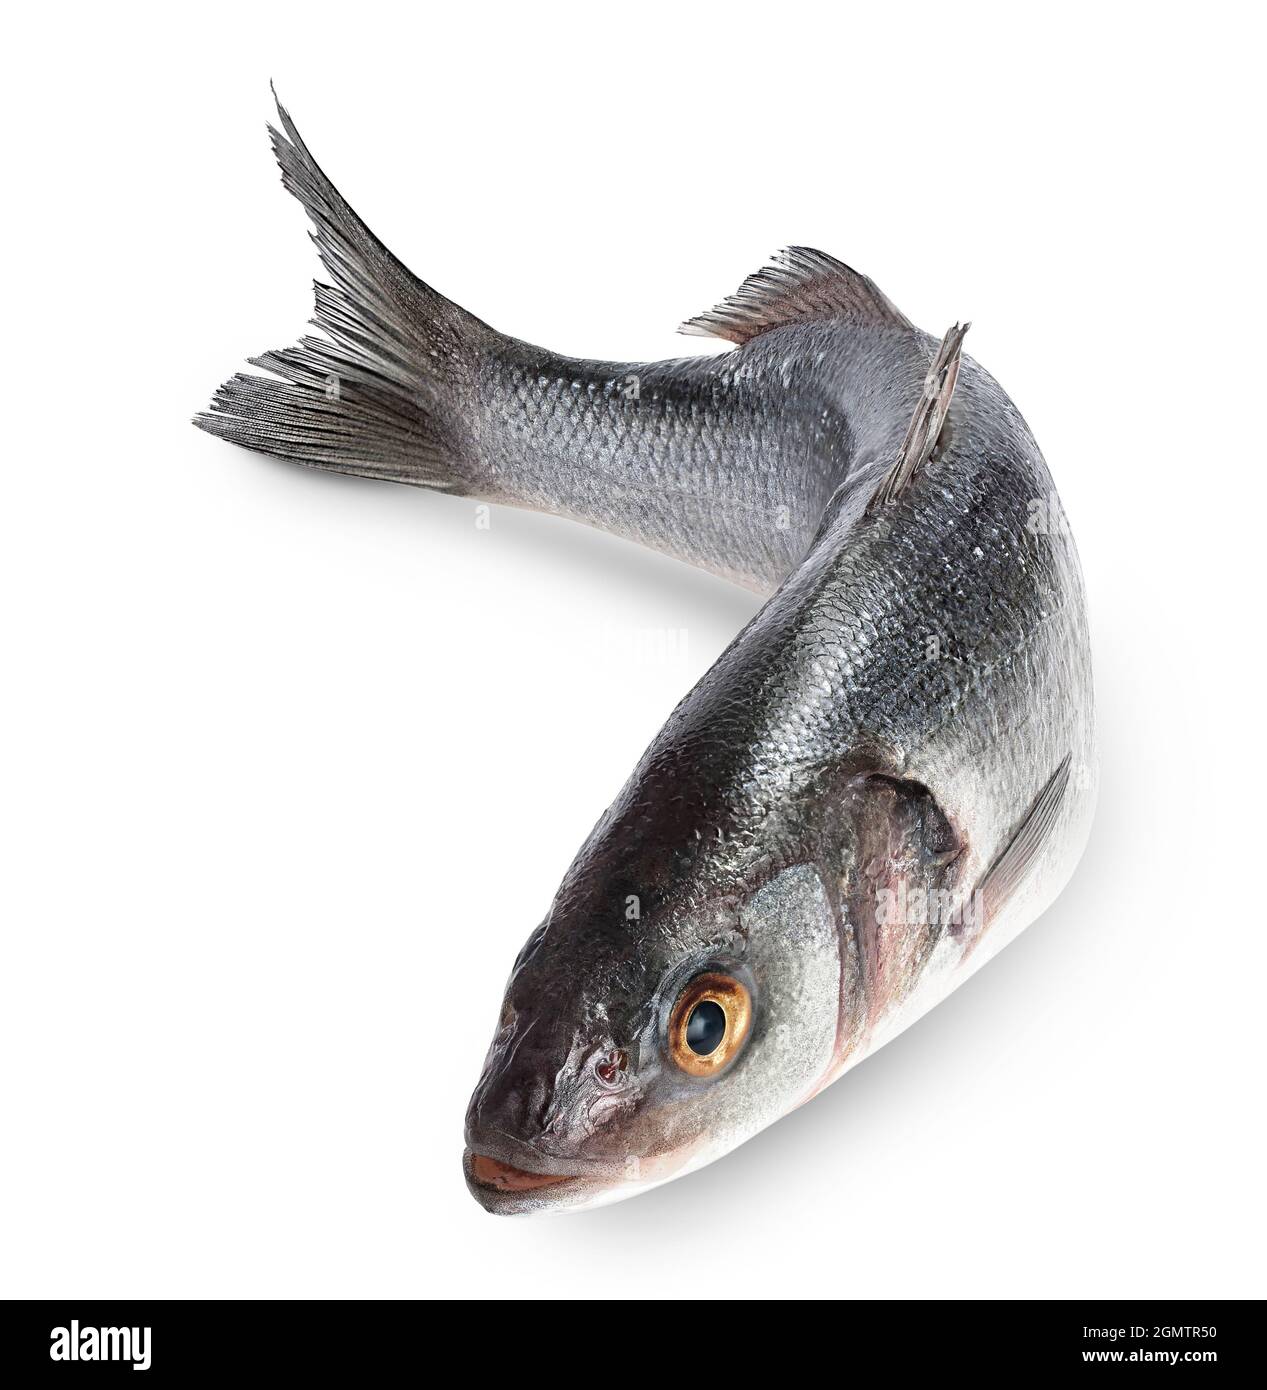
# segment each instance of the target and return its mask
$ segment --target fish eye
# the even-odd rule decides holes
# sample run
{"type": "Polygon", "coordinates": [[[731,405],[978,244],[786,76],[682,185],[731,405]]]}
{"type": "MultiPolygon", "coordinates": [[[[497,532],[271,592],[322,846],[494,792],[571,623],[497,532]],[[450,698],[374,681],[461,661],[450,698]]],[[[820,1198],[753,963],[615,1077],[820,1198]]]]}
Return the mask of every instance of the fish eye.
{"type": "Polygon", "coordinates": [[[751,1023],[751,997],[746,987],[736,978],[717,972],[698,975],[684,987],[673,1008],[668,1026],[668,1047],[675,1064],[689,1075],[708,1076],[716,1073],[735,1057],[745,1042],[751,1023]]]}

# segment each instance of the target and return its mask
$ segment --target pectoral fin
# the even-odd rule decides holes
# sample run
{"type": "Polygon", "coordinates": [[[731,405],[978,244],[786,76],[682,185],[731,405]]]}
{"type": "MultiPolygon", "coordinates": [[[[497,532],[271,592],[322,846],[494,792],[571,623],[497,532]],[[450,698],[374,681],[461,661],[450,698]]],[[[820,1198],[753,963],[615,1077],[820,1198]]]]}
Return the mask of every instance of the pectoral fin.
{"type": "Polygon", "coordinates": [[[982,906],[982,921],[988,925],[1025,879],[1047,845],[1065,799],[1070,779],[1071,757],[1067,753],[1034,800],[1010,838],[984,874],[977,888],[982,906]]]}

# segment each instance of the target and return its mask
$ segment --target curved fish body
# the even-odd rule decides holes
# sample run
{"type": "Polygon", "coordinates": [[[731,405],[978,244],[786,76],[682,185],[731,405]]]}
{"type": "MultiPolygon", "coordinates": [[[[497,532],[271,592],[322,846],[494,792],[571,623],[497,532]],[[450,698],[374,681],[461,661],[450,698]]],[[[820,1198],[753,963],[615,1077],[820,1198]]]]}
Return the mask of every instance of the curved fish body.
{"type": "Polygon", "coordinates": [[[568,516],[636,540],[768,595],[768,601],[671,717],[577,855],[550,908],[514,964],[492,1045],[467,1112],[465,1170],[471,1193],[495,1213],[572,1209],[629,1195],[706,1164],[811,1097],[942,998],[1047,906],[1071,874],[1089,831],[1095,788],[1094,718],[1084,594],[1076,553],[1041,452],[1006,393],[962,348],[962,328],[938,341],[915,328],[869,280],[822,253],[794,247],[686,329],[730,338],[734,352],[651,364],[571,360],[498,334],[415,278],[374,238],[324,177],[283,110],[274,141],[286,184],[307,206],[333,285],[317,287],[319,337],[257,360],[274,377],[236,376],[197,423],[230,441],[317,467],[392,479],[568,516]]]}

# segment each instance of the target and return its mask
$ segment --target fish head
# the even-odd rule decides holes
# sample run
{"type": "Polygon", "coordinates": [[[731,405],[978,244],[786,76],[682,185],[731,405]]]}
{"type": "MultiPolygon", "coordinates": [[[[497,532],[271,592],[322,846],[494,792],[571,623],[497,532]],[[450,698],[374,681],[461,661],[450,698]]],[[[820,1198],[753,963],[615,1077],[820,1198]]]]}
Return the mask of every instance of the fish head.
{"type": "Polygon", "coordinates": [[[832,1066],[840,1033],[842,977],[838,927],[819,868],[804,862],[783,869],[746,894],[650,904],[648,912],[633,912],[620,884],[561,899],[521,953],[511,976],[497,1031],[467,1112],[465,1168],[469,1189],[486,1210],[507,1214],[573,1209],[618,1200],[692,1170],[727,1152],[813,1094],[832,1066]]]}

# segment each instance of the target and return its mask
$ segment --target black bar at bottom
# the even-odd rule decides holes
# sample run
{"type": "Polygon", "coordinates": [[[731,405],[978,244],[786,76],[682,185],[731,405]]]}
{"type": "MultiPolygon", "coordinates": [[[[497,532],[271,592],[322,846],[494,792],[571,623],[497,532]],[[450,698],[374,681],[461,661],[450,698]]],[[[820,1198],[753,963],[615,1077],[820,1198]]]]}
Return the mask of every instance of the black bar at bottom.
{"type": "MultiPolygon", "coordinates": [[[[700,1355],[716,1356],[718,1340],[743,1344],[745,1322],[728,1318],[726,1305],[697,1303],[672,1311],[608,1297],[600,1307],[577,1304],[573,1311],[545,1310],[528,1301],[491,1303],[473,1316],[482,1322],[455,1322],[450,1333],[436,1325],[435,1305],[404,1301],[16,1301],[0,1304],[0,1371],[12,1386],[37,1376],[80,1382],[116,1374],[181,1381],[274,1371],[356,1381],[387,1372],[427,1372],[458,1342],[459,1366],[516,1377],[536,1377],[551,1365],[569,1379],[603,1377],[615,1346],[630,1339],[616,1359],[631,1358],[640,1377],[677,1377],[681,1369],[668,1364],[657,1326],[671,1326],[675,1345],[697,1333],[707,1337],[700,1355]]],[[[835,1309],[790,1314],[786,1346],[790,1372],[810,1342],[846,1376],[854,1345],[866,1354],[853,1368],[879,1361],[887,1372],[1080,1369],[1111,1378],[1116,1368],[1150,1365],[1200,1372],[1213,1366],[1251,1369],[1262,1364],[1262,1301],[1066,1302],[875,1302],[837,1304],[835,1309]]],[[[757,1335],[767,1356],[780,1356],[778,1322],[764,1315],[757,1335]]]]}

